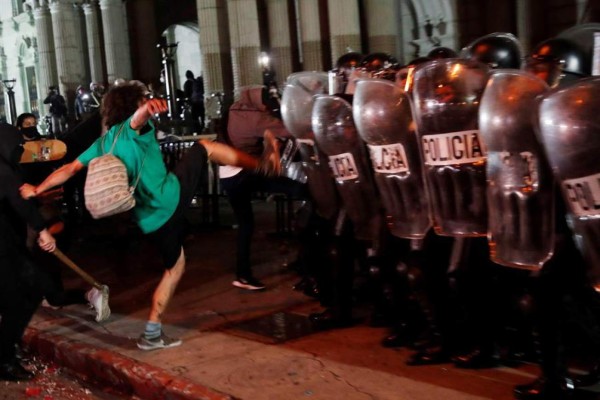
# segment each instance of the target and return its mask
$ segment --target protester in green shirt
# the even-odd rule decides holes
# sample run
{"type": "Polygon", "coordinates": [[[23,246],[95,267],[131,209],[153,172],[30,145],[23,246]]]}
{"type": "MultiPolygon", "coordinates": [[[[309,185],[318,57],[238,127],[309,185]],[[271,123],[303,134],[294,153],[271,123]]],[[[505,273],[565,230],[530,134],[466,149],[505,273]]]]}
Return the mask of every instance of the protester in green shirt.
{"type": "Polygon", "coordinates": [[[163,162],[151,117],[165,112],[169,109],[164,99],[145,99],[145,89],[139,84],[126,84],[113,87],[103,99],[102,108],[103,121],[109,129],[105,138],[99,138],[74,161],[58,169],[50,175],[39,186],[25,185],[21,187],[21,195],[25,198],[34,197],[49,189],[62,184],[86,166],[94,158],[108,152],[117,134],[118,136],[113,152],[125,164],[130,182],[134,182],[140,177],[134,193],[136,204],[134,212],[139,228],[149,236],[162,255],[165,271],[153,295],[152,306],[144,332],[140,337],[137,344],[140,349],[149,350],[178,346],[181,340],[168,337],[162,331],[162,318],[185,269],[185,259],[182,245],[184,237],[184,211],[190,203],[204,168],[207,168],[208,159],[217,163],[270,173],[278,170],[278,156],[265,151],[262,161],[221,143],[204,140],[200,140],[190,148],[173,173],[168,172],[163,162]]]}

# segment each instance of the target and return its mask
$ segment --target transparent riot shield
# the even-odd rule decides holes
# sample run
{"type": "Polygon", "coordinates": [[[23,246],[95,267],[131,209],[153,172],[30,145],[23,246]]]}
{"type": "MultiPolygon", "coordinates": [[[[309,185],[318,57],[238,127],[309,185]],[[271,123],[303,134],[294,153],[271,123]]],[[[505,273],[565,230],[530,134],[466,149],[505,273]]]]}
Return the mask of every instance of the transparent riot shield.
{"type": "Polygon", "coordinates": [[[488,66],[474,61],[454,59],[443,59],[429,62],[419,66],[415,71],[415,79],[413,88],[414,110],[432,213],[434,228],[437,234],[453,236],[485,236],[487,232],[486,181],[485,170],[485,149],[478,130],[478,112],[480,99],[487,80],[488,66]]]}
{"type": "Polygon", "coordinates": [[[536,97],[549,89],[546,83],[532,74],[522,71],[505,69],[494,71],[491,75],[481,101],[479,112],[479,129],[487,150],[487,197],[489,217],[488,236],[491,260],[502,265],[528,269],[539,269],[552,256],[554,245],[554,197],[552,172],[549,168],[542,148],[535,135],[533,112],[537,106],[536,97]]]}
{"type": "Polygon", "coordinates": [[[312,125],[318,147],[328,156],[330,167],[335,179],[337,189],[349,218],[353,222],[356,238],[363,240],[376,240],[380,228],[379,209],[378,199],[368,166],[366,150],[358,134],[352,118],[352,107],[348,102],[339,97],[328,95],[318,95],[316,99],[312,114],[312,125]]]}
{"type": "Polygon", "coordinates": [[[311,116],[314,103],[314,95],[327,93],[327,74],[318,72],[302,72],[293,74],[288,77],[281,101],[281,111],[284,124],[286,128],[295,138],[303,169],[307,177],[306,181],[317,211],[321,216],[327,219],[333,218],[339,209],[338,198],[326,155],[319,151],[316,145],[311,123],[311,116]]]}
{"type": "Polygon", "coordinates": [[[561,187],[564,199],[568,206],[573,230],[576,236],[576,240],[588,264],[589,277],[596,290],[600,292],[600,164],[599,160],[600,150],[600,77],[580,80],[562,89],[554,89],[544,96],[539,109],[539,135],[554,174],[561,187]]]}
{"type": "Polygon", "coordinates": [[[369,79],[358,82],[353,102],[353,116],[359,135],[366,143],[371,159],[371,166],[375,181],[387,214],[387,224],[392,234],[401,238],[414,239],[422,239],[430,227],[429,208],[422,170],[420,155],[410,103],[407,95],[396,85],[392,82],[379,79],[369,79]]]}

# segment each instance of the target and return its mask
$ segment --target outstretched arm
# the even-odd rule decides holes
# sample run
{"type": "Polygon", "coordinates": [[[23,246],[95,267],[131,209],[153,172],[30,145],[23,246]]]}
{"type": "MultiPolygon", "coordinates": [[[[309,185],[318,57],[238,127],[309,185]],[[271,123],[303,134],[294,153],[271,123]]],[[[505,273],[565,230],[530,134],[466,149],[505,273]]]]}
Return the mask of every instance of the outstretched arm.
{"type": "Polygon", "coordinates": [[[147,101],[142,105],[138,108],[132,117],[130,123],[131,128],[137,131],[144,127],[150,118],[156,114],[160,114],[168,111],[168,105],[164,99],[155,98],[147,101]]]}
{"type": "Polygon", "coordinates": [[[37,187],[29,184],[25,184],[20,187],[21,196],[26,199],[39,195],[45,191],[52,188],[63,184],[83,168],[83,164],[79,160],[75,160],[70,163],[63,166],[53,172],[40,184],[37,187]]]}

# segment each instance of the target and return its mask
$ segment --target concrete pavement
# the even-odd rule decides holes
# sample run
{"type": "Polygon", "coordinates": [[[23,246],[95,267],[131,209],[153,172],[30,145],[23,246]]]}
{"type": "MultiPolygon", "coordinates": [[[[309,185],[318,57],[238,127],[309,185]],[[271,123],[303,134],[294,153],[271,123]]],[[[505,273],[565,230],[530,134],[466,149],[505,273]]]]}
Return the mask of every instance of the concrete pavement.
{"type": "MultiPolygon", "coordinates": [[[[257,228],[253,256],[256,274],[269,286],[264,292],[248,292],[232,286],[234,258],[235,230],[223,228],[214,230],[195,229],[186,244],[187,270],[164,320],[165,333],[183,338],[183,345],[175,348],[148,352],[138,350],[135,343],[144,326],[152,292],[161,274],[160,264],[155,253],[134,229],[116,231],[115,226],[123,226],[113,220],[95,221],[76,231],[78,238],[66,253],[83,268],[111,288],[111,318],[103,324],[94,323],[91,311],[82,306],[71,306],[58,310],[40,308],[27,332],[26,343],[32,350],[101,384],[117,387],[123,392],[144,399],[266,399],[422,400],[512,399],[512,385],[527,382],[537,375],[537,367],[531,365],[475,371],[457,369],[450,365],[411,367],[403,365],[411,351],[383,349],[378,343],[387,330],[362,323],[350,328],[314,333],[288,340],[309,313],[320,309],[317,302],[291,289],[297,277],[282,265],[294,258],[293,240],[272,238],[268,233],[274,229],[273,204],[260,204],[257,210],[257,228]],[[243,323],[263,317],[260,323],[243,323]]],[[[77,276],[65,269],[65,282],[68,287],[85,286],[77,276]]],[[[231,223],[225,215],[223,224],[231,223]]]]}

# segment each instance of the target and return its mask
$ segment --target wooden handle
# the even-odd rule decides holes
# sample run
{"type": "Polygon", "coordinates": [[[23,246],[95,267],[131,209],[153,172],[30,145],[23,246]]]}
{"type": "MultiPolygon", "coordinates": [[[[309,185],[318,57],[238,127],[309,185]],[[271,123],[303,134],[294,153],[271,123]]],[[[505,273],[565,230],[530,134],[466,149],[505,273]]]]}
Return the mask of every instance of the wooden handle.
{"type": "Polygon", "coordinates": [[[74,271],[80,276],[87,282],[98,289],[102,290],[104,285],[100,284],[96,280],[83,270],[79,267],[60,250],[57,247],[53,252],[54,255],[66,265],[74,271]]]}

